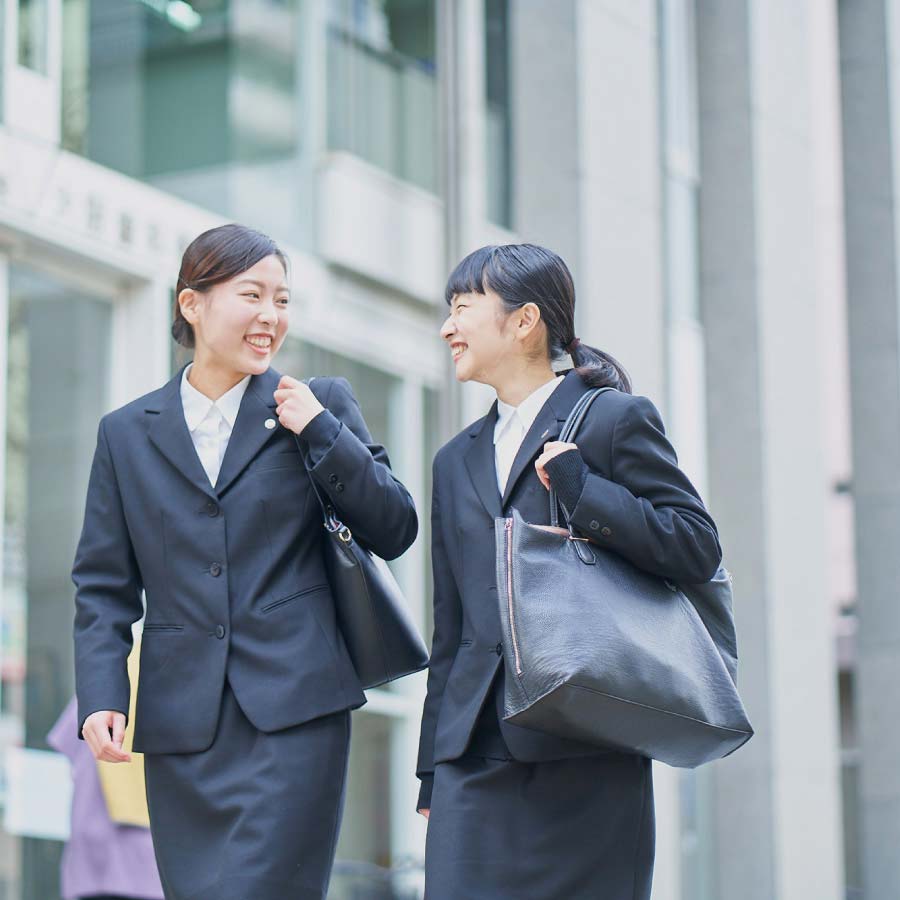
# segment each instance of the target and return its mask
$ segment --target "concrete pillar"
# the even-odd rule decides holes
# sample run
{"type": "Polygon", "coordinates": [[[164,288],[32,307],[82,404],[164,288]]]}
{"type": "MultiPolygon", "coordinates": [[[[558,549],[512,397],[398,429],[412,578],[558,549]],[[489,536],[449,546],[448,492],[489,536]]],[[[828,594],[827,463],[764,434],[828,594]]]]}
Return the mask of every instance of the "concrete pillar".
{"type": "Polygon", "coordinates": [[[706,333],[710,498],[735,582],[742,692],[757,736],[734,756],[714,766],[714,814],[718,849],[714,896],[720,900],[808,900],[836,900],[843,895],[836,690],[832,618],[824,576],[827,547],[824,523],[828,487],[822,450],[824,419],[820,372],[814,175],[817,149],[811,124],[811,38],[815,3],[698,1],[701,168],[700,219],[701,311],[706,333]]]}
{"type": "Polygon", "coordinates": [[[579,284],[580,262],[579,230],[580,178],[578,107],[577,0],[521,0],[511,4],[509,25],[512,138],[511,144],[513,228],[522,240],[548,246],[564,258],[579,284]]]}
{"type": "MultiPolygon", "coordinates": [[[[578,335],[586,342],[614,354],[631,373],[636,393],[649,395],[667,416],[666,308],[662,238],[663,217],[659,34],[657,4],[649,0],[596,3],[591,0],[576,0],[571,15],[563,3],[553,25],[554,33],[566,25],[571,32],[552,62],[556,74],[545,78],[539,62],[532,62],[528,77],[545,85],[541,113],[518,146],[521,155],[532,155],[532,164],[517,162],[527,180],[516,174],[521,191],[531,190],[531,206],[520,205],[518,212],[546,230],[551,222],[556,245],[565,256],[567,246],[578,246],[572,264],[576,280],[578,335]],[[574,48],[573,63],[566,56],[570,42],[574,48]]],[[[657,823],[657,844],[653,900],[678,900],[681,880],[680,773],[664,765],[654,765],[657,823]]],[[[529,1],[525,9],[544,4],[529,1]]]]}
{"type": "Polygon", "coordinates": [[[900,19],[897,4],[883,0],[861,0],[839,4],[842,94],[848,312],[853,448],[853,497],[855,510],[858,604],[858,677],[856,697],[861,760],[860,810],[864,897],[873,898],[895,896],[900,878],[900,767],[900,723],[896,714],[896,696],[900,675],[900,554],[896,551],[900,543],[900,303],[897,296],[900,259],[897,194],[900,153],[898,146],[900,19]]]}
{"type": "Polygon", "coordinates": [[[650,0],[603,2],[578,0],[576,21],[577,75],[573,89],[577,93],[578,189],[578,334],[587,342],[611,353],[634,373],[635,391],[659,399],[665,395],[665,338],[661,251],[661,183],[658,78],[658,39],[656,4],[650,0]]]}

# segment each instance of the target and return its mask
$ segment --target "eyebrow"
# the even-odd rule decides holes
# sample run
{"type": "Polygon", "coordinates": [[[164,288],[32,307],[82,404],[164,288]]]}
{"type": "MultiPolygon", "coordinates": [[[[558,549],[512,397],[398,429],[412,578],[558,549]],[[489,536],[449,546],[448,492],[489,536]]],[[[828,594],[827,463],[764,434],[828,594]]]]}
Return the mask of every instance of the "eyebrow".
{"type": "MultiPolygon", "coordinates": [[[[250,279],[243,279],[237,283],[240,284],[248,284],[263,288],[267,286],[265,283],[256,280],[250,279]]],[[[289,292],[290,290],[288,286],[283,284],[276,288],[276,292],[281,291],[285,291],[289,292]]]]}

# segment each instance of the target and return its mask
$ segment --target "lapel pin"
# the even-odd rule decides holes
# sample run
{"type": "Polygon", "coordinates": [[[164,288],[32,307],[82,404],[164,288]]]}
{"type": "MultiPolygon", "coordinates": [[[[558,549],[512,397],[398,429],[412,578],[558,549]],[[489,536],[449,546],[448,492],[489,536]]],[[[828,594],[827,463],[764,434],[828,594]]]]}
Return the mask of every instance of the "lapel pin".
{"type": "Polygon", "coordinates": [[[549,429],[546,429],[541,436],[541,440],[542,439],[548,436],[549,434],[549,429]]]}
{"type": "Polygon", "coordinates": [[[272,418],[267,418],[264,423],[265,428],[270,430],[276,428],[276,421],[272,418]]]}

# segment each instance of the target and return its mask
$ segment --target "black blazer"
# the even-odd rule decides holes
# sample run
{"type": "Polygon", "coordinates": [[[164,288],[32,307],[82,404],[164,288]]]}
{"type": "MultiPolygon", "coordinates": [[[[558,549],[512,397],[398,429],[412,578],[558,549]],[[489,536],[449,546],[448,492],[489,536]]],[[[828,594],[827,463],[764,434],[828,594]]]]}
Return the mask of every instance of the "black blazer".
{"type": "MultiPolygon", "coordinates": [[[[502,658],[501,632],[495,576],[494,520],[515,506],[527,522],[550,524],[549,496],[532,465],[546,442],[556,440],[573,405],[588,388],[573,369],[546,401],[526,435],[514,461],[503,498],[497,489],[493,438],[498,406],[446,444],[436,455],[433,466],[432,559],[434,578],[434,627],[431,662],[423,714],[417,772],[423,783],[418,806],[428,806],[434,765],[463,755],[502,658]]],[[[590,472],[571,518],[580,531],[605,547],[621,554],[643,569],[686,584],[711,579],[722,559],[716,528],[693,486],[677,465],[676,454],[666,438],[660,416],[650,399],[619,392],[608,392],[595,399],[575,441],[590,472]]],[[[514,759],[531,762],[599,754],[597,748],[501,722],[501,733],[514,759]]]]}
{"type": "MultiPolygon", "coordinates": [[[[131,624],[142,616],[141,589],[147,596],[133,749],[153,754],[205,750],[213,740],[226,676],[247,718],[262,731],[276,731],[332,712],[360,706],[366,701],[337,625],[322,555],[322,518],[293,434],[278,423],[274,410],[279,373],[272,369],[249,379],[215,486],[211,486],[191,441],[180,397],[181,371],[167,385],[103,417],[87,494],[84,523],[72,574],[76,586],[74,635],[79,732],[88,714],[104,708],[128,713],[129,691],[126,661],[132,642],[131,624]]],[[[358,539],[381,557],[393,559],[409,548],[417,533],[416,509],[408,492],[391,473],[386,452],[372,440],[346,379],[318,378],[310,386],[325,408],[300,435],[317,483],[358,539]]]]}

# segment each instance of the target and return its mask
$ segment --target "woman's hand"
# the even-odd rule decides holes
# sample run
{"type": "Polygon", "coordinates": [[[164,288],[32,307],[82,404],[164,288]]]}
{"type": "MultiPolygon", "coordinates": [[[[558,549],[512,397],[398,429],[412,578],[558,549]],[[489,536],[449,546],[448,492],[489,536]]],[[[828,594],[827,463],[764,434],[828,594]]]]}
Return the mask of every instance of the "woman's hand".
{"type": "Polygon", "coordinates": [[[430,808],[423,808],[418,810],[418,813],[428,820],[430,816],[430,808]]]}
{"type": "Polygon", "coordinates": [[[547,463],[556,456],[569,450],[578,449],[576,444],[558,441],[546,442],[544,446],[544,451],[535,462],[535,467],[539,478],[544,487],[549,491],[551,487],[550,481],[544,467],[547,463]]]}
{"type": "Polygon", "coordinates": [[[284,427],[299,435],[303,430],[324,408],[307,385],[289,376],[282,376],[274,395],[277,405],[275,410],[279,420],[284,427]]]}
{"type": "Polygon", "coordinates": [[[107,762],[129,762],[131,758],[130,754],[122,750],[126,721],[125,715],[115,711],[106,710],[94,712],[86,718],[82,731],[82,735],[94,755],[95,759],[107,762]]]}

